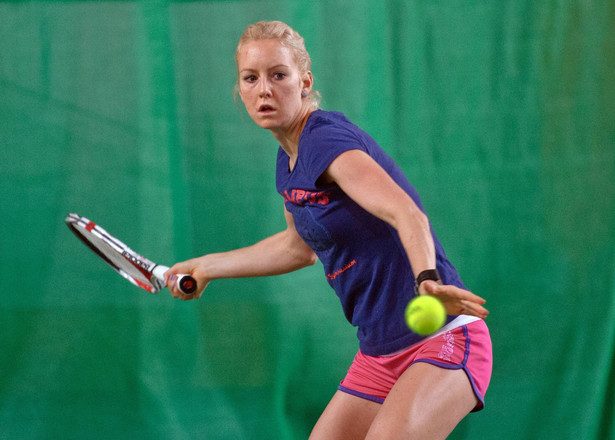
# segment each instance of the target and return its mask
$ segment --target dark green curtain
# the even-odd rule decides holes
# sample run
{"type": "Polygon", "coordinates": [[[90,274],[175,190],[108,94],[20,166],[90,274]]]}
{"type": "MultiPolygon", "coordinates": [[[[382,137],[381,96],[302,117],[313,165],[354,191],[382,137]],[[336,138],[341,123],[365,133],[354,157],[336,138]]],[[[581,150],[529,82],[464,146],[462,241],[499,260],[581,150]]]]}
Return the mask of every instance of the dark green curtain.
{"type": "Polygon", "coordinates": [[[615,343],[615,1],[438,1],[284,1],[0,2],[0,431],[1,439],[305,439],[347,368],[357,348],[353,328],[348,325],[319,265],[281,277],[213,282],[199,302],[180,303],[165,291],[154,297],[126,283],[80,244],[62,223],[68,211],[87,216],[155,260],[165,263],[250,244],[283,228],[282,201],[274,186],[275,139],[254,124],[233,98],[235,44],[247,24],[263,19],[283,19],[305,36],[324,109],[341,111],[374,136],[402,167],[419,190],[434,227],[469,288],[487,299],[496,364],[484,411],[468,416],[450,436],[454,439],[615,439],[615,343]]]}

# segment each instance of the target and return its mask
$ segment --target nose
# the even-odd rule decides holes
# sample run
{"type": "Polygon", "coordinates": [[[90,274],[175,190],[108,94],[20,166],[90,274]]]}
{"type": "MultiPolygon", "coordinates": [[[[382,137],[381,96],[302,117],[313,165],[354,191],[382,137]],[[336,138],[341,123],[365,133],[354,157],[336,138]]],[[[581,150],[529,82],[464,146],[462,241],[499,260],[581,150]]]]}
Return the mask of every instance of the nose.
{"type": "Polygon", "coordinates": [[[260,97],[272,96],[271,95],[271,93],[269,81],[267,79],[263,79],[261,80],[259,93],[260,97]]]}

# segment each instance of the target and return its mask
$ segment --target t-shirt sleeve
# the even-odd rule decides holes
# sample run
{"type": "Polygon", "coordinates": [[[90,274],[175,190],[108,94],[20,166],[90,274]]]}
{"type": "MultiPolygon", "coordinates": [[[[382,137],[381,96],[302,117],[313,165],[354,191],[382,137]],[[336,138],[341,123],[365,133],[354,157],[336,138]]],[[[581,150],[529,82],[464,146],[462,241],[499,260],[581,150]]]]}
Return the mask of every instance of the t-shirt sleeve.
{"type": "Polygon", "coordinates": [[[314,184],[332,162],[340,155],[346,151],[358,149],[364,151],[368,151],[360,138],[353,132],[343,127],[328,123],[324,123],[313,127],[303,140],[301,155],[303,161],[302,165],[305,173],[314,184]]]}

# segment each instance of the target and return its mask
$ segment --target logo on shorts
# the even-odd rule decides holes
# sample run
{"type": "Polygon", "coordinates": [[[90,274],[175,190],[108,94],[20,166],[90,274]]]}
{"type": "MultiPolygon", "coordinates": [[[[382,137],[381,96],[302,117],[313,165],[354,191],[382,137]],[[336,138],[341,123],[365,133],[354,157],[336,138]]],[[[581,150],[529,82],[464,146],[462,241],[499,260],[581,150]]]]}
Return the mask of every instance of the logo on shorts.
{"type": "Polygon", "coordinates": [[[446,361],[452,361],[452,357],[454,352],[454,345],[455,339],[452,333],[449,331],[441,335],[445,343],[442,346],[440,351],[438,355],[439,358],[446,361]]]}

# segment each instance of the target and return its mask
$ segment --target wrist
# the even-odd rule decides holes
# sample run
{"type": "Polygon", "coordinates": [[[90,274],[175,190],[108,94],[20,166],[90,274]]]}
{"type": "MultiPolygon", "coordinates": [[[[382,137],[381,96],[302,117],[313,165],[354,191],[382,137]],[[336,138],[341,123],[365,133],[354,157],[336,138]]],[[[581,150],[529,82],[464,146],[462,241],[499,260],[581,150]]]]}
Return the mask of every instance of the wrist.
{"type": "Polygon", "coordinates": [[[439,284],[443,284],[439,273],[437,269],[429,269],[423,271],[418,274],[415,280],[415,292],[418,297],[419,293],[419,288],[421,284],[425,281],[430,280],[437,282],[439,284]]]}

